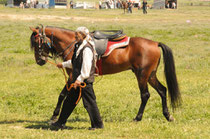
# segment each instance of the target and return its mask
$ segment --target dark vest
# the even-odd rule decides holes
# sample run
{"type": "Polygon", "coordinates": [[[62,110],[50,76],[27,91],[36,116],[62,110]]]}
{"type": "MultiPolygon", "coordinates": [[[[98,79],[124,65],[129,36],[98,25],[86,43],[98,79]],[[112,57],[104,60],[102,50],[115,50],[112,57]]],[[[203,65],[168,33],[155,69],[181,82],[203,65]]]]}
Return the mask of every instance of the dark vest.
{"type": "MultiPolygon", "coordinates": [[[[77,46],[75,46],[74,53],[72,58],[73,74],[73,81],[74,83],[80,74],[81,74],[81,70],[83,61],[83,52],[86,47],[89,47],[92,51],[93,53],[93,48],[87,43],[81,50],[78,56],[76,58],[76,53],[79,47],[77,46]]],[[[86,79],[83,81],[86,83],[93,83],[94,81],[95,65],[94,61],[94,57],[93,55],[92,65],[90,73],[90,76],[86,79]]]]}

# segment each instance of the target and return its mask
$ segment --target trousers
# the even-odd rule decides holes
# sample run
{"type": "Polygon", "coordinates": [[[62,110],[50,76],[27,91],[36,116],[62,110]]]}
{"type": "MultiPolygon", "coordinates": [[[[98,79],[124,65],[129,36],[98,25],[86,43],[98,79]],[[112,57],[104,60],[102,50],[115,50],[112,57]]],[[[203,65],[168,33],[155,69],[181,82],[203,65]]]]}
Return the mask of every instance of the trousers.
{"type": "MultiPolygon", "coordinates": [[[[91,123],[91,127],[94,128],[103,128],[103,124],[99,111],[96,101],[96,97],[94,92],[92,83],[86,83],[86,87],[82,89],[82,95],[81,97],[83,101],[83,105],[84,107],[87,111],[89,115],[91,123]]],[[[71,114],[76,106],[76,104],[75,104],[79,96],[79,88],[76,89],[76,91],[73,87],[68,94],[63,104],[63,105],[60,116],[59,117],[58,121],[60,124],[64,124],[66,123],[68,118],[71,114]]]]}
{"type": "Polygon", "coordinates": [[[129,13],[132,13],[132,7],[129,7],[128,10],[129,13]]]}
{"type": "Polygon", "coordinates": [[[147,7],[143,6],[143,14],[147,14],[147,7]]]}

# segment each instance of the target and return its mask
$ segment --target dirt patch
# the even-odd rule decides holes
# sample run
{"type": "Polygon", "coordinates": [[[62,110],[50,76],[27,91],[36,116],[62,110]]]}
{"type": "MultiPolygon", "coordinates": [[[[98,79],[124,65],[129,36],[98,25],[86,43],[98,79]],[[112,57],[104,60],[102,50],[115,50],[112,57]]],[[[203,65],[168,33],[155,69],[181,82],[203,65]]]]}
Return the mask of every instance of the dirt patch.
{"type": "MultiPolygon", "coordinates": [[[[10,14],[0,13],[0,19],[4,19],[17,20],[22,20],[27,21],[40,19],[43,20],[49,20],[58,21],[69,20],[78,21],[82,20],[87,21],[107,21],[107,19],[99,18],[96,19],[84,17],[71,17],[67,16],[65,17],[49,15],[26,15],[20,14],[22,15],[16,14],[10,14]]],[[[116,20],[120,20],[118,19],[113,19],[116,20]]]]}
{"type": "MultiPolygon", "coordinates": [[[[95,22],[111,22],[109,21],[115,22],[119,22],[119,21],[123,22],[127,22],[129,20],[125,18],[120,18],[116,17],[108,20],[107,18],[97,18],[85,17],[71,16],[73,17],[68,16],[64,16],[48,15],[34,15],[20,14],[22,15],[18,14],[14,14],[0,13],[0,19],[14,20],[18,21],[17,20],[27,21],[40,20],[59,21],[64,21],[68,20],[73,21],[82,21],[94,23],[95,22]]],[[[131,21],[139,21],[139,19],[128,19],[131,21]]]]}

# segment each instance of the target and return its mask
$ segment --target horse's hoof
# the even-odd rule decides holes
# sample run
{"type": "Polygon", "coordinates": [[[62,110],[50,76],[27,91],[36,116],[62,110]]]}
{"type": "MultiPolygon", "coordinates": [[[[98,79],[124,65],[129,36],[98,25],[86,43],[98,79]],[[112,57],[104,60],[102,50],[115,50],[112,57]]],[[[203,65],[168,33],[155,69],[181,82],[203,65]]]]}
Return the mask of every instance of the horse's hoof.
{"type": "Polygon", "coordinates": [[[50,120],[57,120],[57,116],[52,116],[50,120]]]}
{"type": "Polygon", "coordinates": [[[138,118],[136,118],[132,120],[135,122],[138,122],[142,120],[138,118]]]}
{"type": "Polygon", "coordinates": [[[60,124],[59,122],[55,122],[51,124],[51,129],[54,130],[59,130],[59,129],[63,130],[65,128],[65,124],[60,124]]]}
{"type": "Polygon", "coordinates": [[[137,119],[133,119],[134,122],[138,122],[138,120],[137,119]]]}
{"type": "Polygon", "coordinates": [[[51,120],[47,123],[50,125],[54,124],[54,123],[58,121],[56,120],[51,120]]]}
{"type": "Polygon", "coordinates": [[[175,121],[174,120],[173,116],[171,114],[168,121],[171,122],[175,121]]]}
{"type": "Polygon", "coordinates": [[[49,122],[48,122],[50,125],[56,122],[57,120],[57,116],[52,116],[49,122]]]}

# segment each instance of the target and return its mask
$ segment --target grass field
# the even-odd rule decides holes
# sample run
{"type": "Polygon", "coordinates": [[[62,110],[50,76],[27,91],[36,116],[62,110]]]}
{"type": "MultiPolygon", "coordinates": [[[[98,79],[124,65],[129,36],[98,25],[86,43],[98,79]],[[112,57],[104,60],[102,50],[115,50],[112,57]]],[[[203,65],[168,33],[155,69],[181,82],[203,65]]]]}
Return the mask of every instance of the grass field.
{"type": "MultiPolygon", "coordinates": [[[[148,15],[143,15],[142,11],[134,10],[134,14],[125,14],[120,10],[75,10],[53,9],[24,9],[0,7],[0,109],[0,138],[105,138],[203,138],[209,138],[210,134],[210,80],[209,76],[210,52],[210,7],[204,6],[188,6],[173,10],[148,10],[148,15]],[[100,77],[96,77],[96,83],[94,87],[97,98],[97,101],[105,126],[104,130],[89,131],[90,121],[81,101],[67,122],[68,129],[56,131],[52,131],[47,123],[56,105],[58,96],[64,85],[64,78],[61,72],[53,66],[48,64],[42,67],[38,66],[35,62],[33,52],[30,51],[30,46],[29,39],[32,32],[29,30],[29,26],[35,27],[39,24],[61,27],[74,30],[80,26],[86,26],[92,31],[98,29],[123,29],[126,34],[132,37],[139,36],[165,43],[173,50],[176,64],[177,75],[180,87],[183,102],[182,106],[173,113],[171,107],[170,110],[176,121],[168,123],[162,114],[161,101],[159,96],[153,88],[149,87],[151,96],[146,107],[142,121],[138,123],[131,121],[137,114],[140,103],[140,94],[134,74],[130,71],[126,71],[121,73],[100,77]]],[[[163,74],[163,65],[161,61],[158,72],[158,76],[161,82],[165,85],[165,80],[163,74]]]]}

